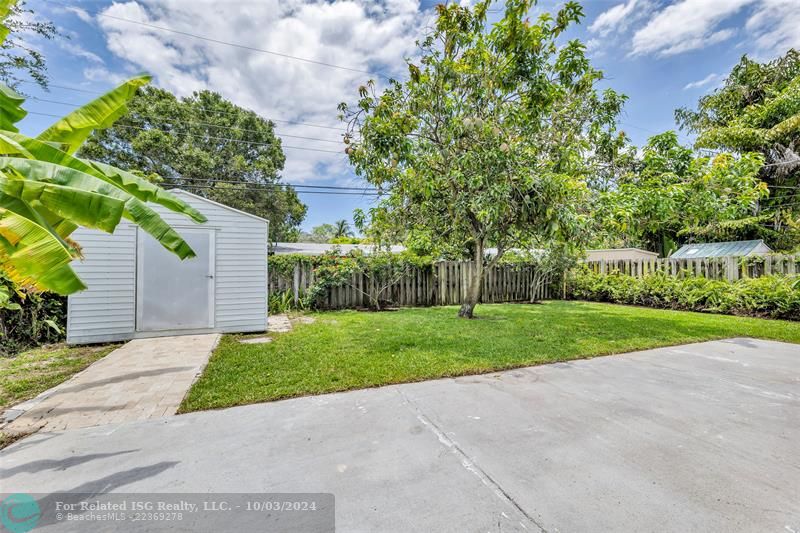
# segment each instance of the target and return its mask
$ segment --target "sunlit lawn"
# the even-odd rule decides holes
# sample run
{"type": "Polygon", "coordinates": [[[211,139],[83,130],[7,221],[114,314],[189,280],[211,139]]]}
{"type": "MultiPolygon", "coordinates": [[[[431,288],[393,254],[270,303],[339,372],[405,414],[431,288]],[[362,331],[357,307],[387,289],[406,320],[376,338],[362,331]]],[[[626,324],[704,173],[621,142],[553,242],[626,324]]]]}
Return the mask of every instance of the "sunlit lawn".
{"type": "Polygon", "coordinates": [[[11,357],[0,357],[0,410],[34,397],[40,393],[64,381],[111,351],[116,345],[68,347],[62,344],[45,346],[24,352],[11,357]]]}
{"type": "Polygon", "coordinates": [[[272,335],[276,340],[267,344],[240,344],[237,336],[225,336],[202,376],[190,391],[182,406],[183,411],[215,408],[306,395],[475,373],[729,337],[754,337],[800,343],[800,323],[592,303],[555,301],[537,305],[502,304],[477,306],[478,320],[467,321],[456,317],[457,307],[418,308],[379,313],[347,311],[312,314],[315,323],[296,325],[292,332],[272,335]]]}

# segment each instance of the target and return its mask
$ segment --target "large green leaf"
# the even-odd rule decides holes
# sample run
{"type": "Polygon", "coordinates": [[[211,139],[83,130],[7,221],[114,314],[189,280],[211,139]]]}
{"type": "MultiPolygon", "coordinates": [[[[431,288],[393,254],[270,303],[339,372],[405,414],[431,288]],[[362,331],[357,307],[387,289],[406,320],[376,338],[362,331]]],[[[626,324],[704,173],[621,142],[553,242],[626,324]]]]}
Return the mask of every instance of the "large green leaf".
{"type": "Polygon", "coordinates": [[[28,158],[49,162],[77,170],[109,182],[140,200],[144,202],[154,202],[178,213],[184,214],[196,222],[201,223],[206,221],[206,217],[193,207],[176,196],[156,185],[131,173],[103,163],[79,159],[45,142],[18,133],[0,132],[0,147],[4,142],[8,147],[7,154],[18,154],[28,158]]]}
{"type": "Polygon", "coordinates": [[[127,112],[127,103],[135,94],[138,89],[151,81],[151,75],[141,75],[125,82],[115,89],[101,96],[89,103],[73,111],[49,127],[38,136],[38,140],[61,143],[65,146],[65,151],[71,154],[75,152],[94,130],[110,127],[113,123],[127,112]]]}
{"type": "Polygon", "coordinates": [[[5,20],[10,13],[12,8],[17,2],[17,0],[0,0],[0,44],[2,44],[10,33],[9,27],[5,24],[5,20]]]}
{"type": "Polygon", "coordinates": [[[59,232],[57,227],[59,218],[43,209],[34,209],[26,202],[19,198],[0,192],[0,208],[32,221],[34,223],[50,232],[60,243],[63,247],[69,249],[71,253],[74,251],[72,247],[65,239],[67,234],[63,234],[59,232]]]}
{"type": "Polygon", "coordinates": [[[32,287],[39,290],[48,290],[62,294],[70,294],[86,288],[70,266],[73,256],[65,246],[45,228],[26,218],[6,209],[0,208],[0,264],[8,278],[22,287],[32,287]]]}
{"type": "MultiPolygon", "coordinates": [[[[97,176],[53,163],[14,157],[0,157],[0,171],[11,171],[35,181],[56,184],[97,193],[124,201],[123,217],[133,222],[160,242],[163,246],[183,259],[195,256],[194,252],[175,230],[164,221],[157,212],[130,194],[97,176]]],[[[68,235],[59,228],[59,235],[68,235]]],[[[50,221],[56,227],[56,221],[50,221]]]]}
{"type": "Polygon", "coordinates": [[[15,124],[27,115],[27,111],[23,110],[21,105],[26,99],[15,92],[4,84],[0,83],[0,129],[15,132],[19,131],[15,124]]]}
{"type": "Polygon", "coordinates": [[[44,182],[28,180],[21,177],[6,177],[0,176],[0,191],[7,195],[18,198],[35,208],[41,205],[48,211],[59,217],[84,226],[112,233],[121,219],[125,204],[122,200],[105,195],[73,187],[44,182]]]}

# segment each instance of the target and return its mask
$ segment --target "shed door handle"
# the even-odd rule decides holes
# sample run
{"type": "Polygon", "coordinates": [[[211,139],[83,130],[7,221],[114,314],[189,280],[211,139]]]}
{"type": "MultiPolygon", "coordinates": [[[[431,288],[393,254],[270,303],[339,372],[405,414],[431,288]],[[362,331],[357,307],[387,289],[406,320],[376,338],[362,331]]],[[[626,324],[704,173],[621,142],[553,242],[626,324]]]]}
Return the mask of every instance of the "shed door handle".
{"type": "Polygon", "coordinates": [[[207,275],[206,277],[210,279],[212,279],[215,277],[212,275],[207,275]]]}

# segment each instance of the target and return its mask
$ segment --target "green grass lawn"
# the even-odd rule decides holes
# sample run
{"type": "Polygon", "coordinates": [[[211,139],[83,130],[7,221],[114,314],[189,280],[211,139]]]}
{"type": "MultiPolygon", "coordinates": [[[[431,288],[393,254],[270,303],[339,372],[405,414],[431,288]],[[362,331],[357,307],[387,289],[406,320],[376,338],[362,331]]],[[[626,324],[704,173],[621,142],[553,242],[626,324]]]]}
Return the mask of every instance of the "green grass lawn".
{"type": "Polygon", "coordinates": [[[468,374],[736,336],[761,338],[800,343],[800,323],[653,309],[594,303],[553,301],[538,305],[501,304],[477,306],[478,320],[467,321],[456,317],[457,307],[418,308],[378,313],[347,311],[312,314],[316,323],[298,325],[289,333],[273,334],[274,342],[266,344],[240,344],[238,336],[225,336],[212,357],[203,375],[192,388],[181,406],[183,412],[281,399],[290,397],[468,374]]]}
{"type": "Polygon", "coordinates": [[[76,373],[82,370],[117,347],[116,345],[68,347],[62,344],[41,347],[10,357],[0,357],[0,410],[34,397],[40,393],[64,381],[76,373]]]}

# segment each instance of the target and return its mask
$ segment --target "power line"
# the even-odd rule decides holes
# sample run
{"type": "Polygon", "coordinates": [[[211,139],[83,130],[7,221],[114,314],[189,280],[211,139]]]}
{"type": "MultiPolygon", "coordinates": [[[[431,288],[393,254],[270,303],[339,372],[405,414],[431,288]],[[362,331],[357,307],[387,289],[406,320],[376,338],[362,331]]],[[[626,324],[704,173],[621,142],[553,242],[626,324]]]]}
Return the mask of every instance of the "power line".
{"type": "MultiPolygon", "coordinates": [[[[119,124],[115,124],[116,127],[146,131],[158,131],[169,134],[174,134],[185,135],[191,137],[232,142],[243,144],[259,146],[275,146],[274,143],[257,142],[231,138],[207,135],[199,135],[183,132],[178,132],[165,130],[153,127],[149,128],[119,124]]],[[[336,154],[343,154],[344,151],[333,150],[285,145],[281,143],[281,148],[302,150],[336,154]]],[[[29,114],[52,117],[62,118],[58,115],[36,112],[29,112],[29,114]]]]}
{"type": "MultiPolygon", "coordinates": [[[[93,15],[123,22],[181,35],[205,41],[251,51],[259,52],[294,60],[337,69],[371,75],[375,74],[388,79],[389,77],[379,72],[373,72],[366,70],[349,67],[301,57],[288,54],[242,44],[230,42],[201,35],[143,22],[98,12],[93,15]]],[[[44,1],[66,7],[76,7],[71,5],[51,0],[44,1]]]]}
{"type": "Polygon", "coordinates": [[[267,187],[284,187],[321,189],[342,190],[368,192],[380,192],[377,188],[366,186],[362,187],[335,186],[299,184],[285,183],[259,183],[243,180],[239,180],[210,178],[179,177],[173,179],[184,181],[194,181],[218,183],[226,183],[252,185],[267,187]]]}
{"type": "MultiPolygon", "coordinates": [[[[266,120],[294,125],[298,125],[342,131],[346,131],[346,128],[339,126],[331,126],[302,122],[293,120],[281,119],[266,117],[252,110],[244,110],[253,113],[266,120]]],[[[93,91],[62,85],[49,84],[51,87],[93,94],[102,95],[107,93],[100,91],[93,91]]],[[[78,107],[84,104],[79,104],[39,98],[34,96],[29,98],[31,99],[49,103],[68,105],[78,107]]],[[[232,115],[236,115],[236,112],[229,112],[221,110],[213,110],[200,106],[196,106],[202,110],[213,114],[232,115]]],[[[36,83],[32,81],[22,80],[22,83],[36,83]]]]}
{"type": "MultiPolygon", "coordinates": [[[[203,125],[223,129],[243,132],[248,133],[264,133],[257,130],[235,127],[214,124],[214,123],[199,121],[181,121],[182,124],[203,125]]],[[[283,137],[317,141],[338,144],[342,144],[342,140],[335,140],[318,138],[314,137],[300,136],[291,134],[277,133],[279,135],[283,137]]],[[[66,102],[62,102],[53,100],[43,99],[36,97],[31,97],[31,99],[38,101],[75,107],[80,107],[80,105],[66,102]]],[[[155,117],[143,114],[139,115],[150,120],[154,119],[155,117]]],[[[169,120],[169,117],[165,117],[165,120],[169,120]]]]}
{"type": "MultiPolygon", "coordinates": [[[[295,192],[299,194],[339,195],[346,195],[368,197],[377,197],[381,195],[381,193],[362,192],[350,192],[328,191],[297,190],[295,192]]],[[[245,187],[239,188],[242,190],[274,190],[274,188],[260,186],[256,184],[252,184],[245,187]]],[[[188,184],[188,186],[194,189],[206,190],[217,189],[212,185],[198,185],[188,184]]]]}

